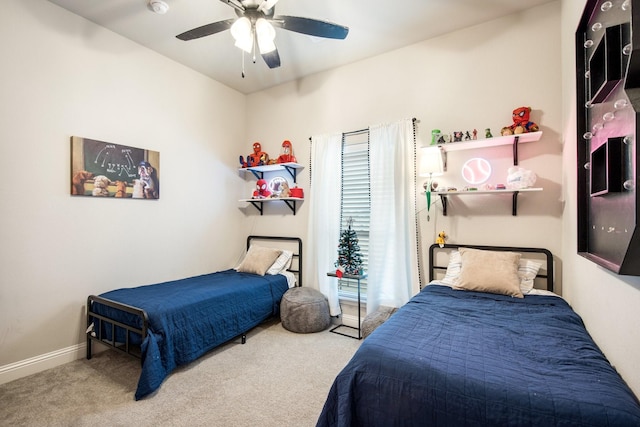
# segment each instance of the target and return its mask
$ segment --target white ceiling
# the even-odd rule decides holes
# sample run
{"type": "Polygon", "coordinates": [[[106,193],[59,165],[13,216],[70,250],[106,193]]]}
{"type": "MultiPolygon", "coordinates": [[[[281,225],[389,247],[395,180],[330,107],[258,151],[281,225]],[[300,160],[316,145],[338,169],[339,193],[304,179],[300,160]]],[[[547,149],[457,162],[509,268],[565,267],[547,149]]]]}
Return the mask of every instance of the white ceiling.
{"type": "Polygon", "coordinates": [[[290,15],[325,20],[349,27],[349,34],[345,40],[322,39],[276,28],[276,42],[282,63],[281,68],[269,69],[259,55],[255,65],[248,54],[245,58],[246,77],[242,78],[242,51],[235,47],[229,31],[190,41],[179,41],[175,36],[188,30],[213,22],[236,17],[234,9],[219,0],[164,0],[169,6],[169,11],[163,15],[155,14],[147,8],[147,0],[48,0],[53,3],[176,61],[243,93],[247,94],[389,51],[443,34],[547,3],[553,0],[300,0],[280,0],[275,7],[275,15],[290,15]]]}

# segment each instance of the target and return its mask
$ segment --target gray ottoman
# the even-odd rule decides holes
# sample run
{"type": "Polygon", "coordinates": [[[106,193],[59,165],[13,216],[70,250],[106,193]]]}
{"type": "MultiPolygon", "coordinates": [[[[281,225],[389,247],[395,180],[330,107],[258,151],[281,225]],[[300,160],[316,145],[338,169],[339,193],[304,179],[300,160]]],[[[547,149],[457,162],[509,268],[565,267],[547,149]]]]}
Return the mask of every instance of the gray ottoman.
{"type": "Polygon", "coordinates": [[[322,331],[328,328],[331,322],[327,298],[317,290],[311,288],[299,287],[295,287],[288,290],[283,296],[281,302],[280,311],[281,321],[284,328],[290,331],[298,333],[309,333],[322,331]]]}

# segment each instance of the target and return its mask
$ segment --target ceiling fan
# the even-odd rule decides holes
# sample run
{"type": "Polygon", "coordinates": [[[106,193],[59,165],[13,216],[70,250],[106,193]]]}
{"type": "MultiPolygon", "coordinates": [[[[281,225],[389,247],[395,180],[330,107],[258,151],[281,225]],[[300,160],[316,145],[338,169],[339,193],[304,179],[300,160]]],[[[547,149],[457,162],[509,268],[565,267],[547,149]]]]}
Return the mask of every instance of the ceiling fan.
{"type": "Polygon", "coordinates": [[[326,21],[294,16],[275,16],[275,5],[279,0],[219,0],[234,8],[238,18],[225,20],[212,23],[187,31],[176,36],[180,40],[187,41],[215,34],[230,29],[236,46],[248,53],[253,53],[253,61],[255,61],[256,46],[265,62],[269,68],[278,68],[281,64],[280,57],[274,42],[276,27],[295,32],[323,38],[345,39],[349,31],[348,27],[343,26],[326,21]]]}

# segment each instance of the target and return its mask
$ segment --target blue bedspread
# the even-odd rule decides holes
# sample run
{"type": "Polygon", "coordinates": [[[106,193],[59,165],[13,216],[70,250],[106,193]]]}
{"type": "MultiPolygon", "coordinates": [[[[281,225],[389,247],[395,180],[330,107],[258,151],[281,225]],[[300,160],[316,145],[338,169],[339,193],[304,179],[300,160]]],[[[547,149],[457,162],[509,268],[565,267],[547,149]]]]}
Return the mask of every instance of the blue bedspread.
{"type": "MultiPolygon", "coordinates": [[[[135,395],[136,401],[158,389],[168,374],[178,366],[191,362],[215,347],[246,332],[278,312],[281,298],[288,288],[287,279],[281,275],[267,275],[263,276],[227,270],[221,272],[152,285],[115,290],[99,295],[105,298],[144,309],[149,317],[149,334],[141,344],[142,358],[142,370],[135,395]]],[[[140,327],[140,321],[136,317],[94,302],[94,311],[131,325],[140,327]]]]}
{"type": "Polygon", "coordinates": [[[363,342],[356,354],[335,380],[318,421],[318,426],[498,426],[640,426],[640,407],[632,392],[602,354],[585,329],[581,319],[561,298],[550,296],[528,296],[523,299],[473,292],[457,291],[443,286],[427,286],[363,342]]]}

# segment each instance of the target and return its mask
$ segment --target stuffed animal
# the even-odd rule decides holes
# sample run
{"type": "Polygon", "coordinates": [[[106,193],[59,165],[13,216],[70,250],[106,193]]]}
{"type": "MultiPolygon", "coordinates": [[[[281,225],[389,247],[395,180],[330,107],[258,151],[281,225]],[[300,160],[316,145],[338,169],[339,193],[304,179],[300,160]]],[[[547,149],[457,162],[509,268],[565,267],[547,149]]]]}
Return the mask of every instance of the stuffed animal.
{"type": "Polygon", "coordinates": [[[271,192],[269,191],[267,182],[263,179],[259,179],[256,184],[256,190],[254,190],[253,194],[253,198],[266,198],[270,196],[271,192]]]}
{"type": "Polygon", "coordinates": [[[110,185],[111,181],[107,177],[103,175],[99,175],[94,178],[94,188],[92,192],[93,196],[105,197],[109,196],[108,186],[110,185]]]}
{"type": "Polygon", "coordinates": [[[441,232],[440,232],[435,240],[435,243],[438,244],[441,248],[444,247],[445,243],[445,241],[447,237],[444,231],[443,231],[441,232]]]}
{"type": "Polygon", "coordinates": [[[281,185],[281,190],[279,196],[281,198],[286,198],[291,197],[291,191],[287,182],[283,182],[281,185]]]}
{"type": "Polygon", "coordinates": [[[530,117],[531,107],[520,107],[512,111],[513,124],[509,126],[501,128],[501,135],[505,136],[510,135],[526,133],[531,132],[535,132],[539,130],[539,126],[535,123],[530,121],[530,117]]]}
{"type": "Polygon", "coordinates": [[[253,144],[253,153],[247,156],[246,162],[242,156],[238,157],[242,168],[251,167],[265,165],[269,163],[269,155],[265,152],[262,151],[261,145],[258,141],[253,144]]]}

